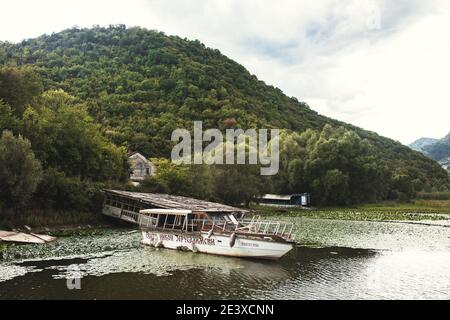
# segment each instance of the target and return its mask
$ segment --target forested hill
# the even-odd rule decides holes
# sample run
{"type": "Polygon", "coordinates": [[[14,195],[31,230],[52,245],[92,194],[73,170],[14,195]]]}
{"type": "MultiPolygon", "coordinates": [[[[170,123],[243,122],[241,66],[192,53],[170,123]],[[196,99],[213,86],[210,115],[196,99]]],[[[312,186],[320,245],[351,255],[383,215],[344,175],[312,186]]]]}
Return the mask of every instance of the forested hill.
{"type": "Polygon", "coordinates": [[[207,127],[223,127],[223,120],[234,119],[239,127],[248,128],[253,126],[283,128],[303,131],[307,128],[320,128],[333,120],[316,115],[307,105],[285,95],[278,89],[267,85],[248,72],[244,67],[221,54],[218,50],[209,49],[197,41],[190,41],[156,32],[137,28],[116,27],[107,29],[99,28],[84,30],[73,29],[16,44],[3,43],[0,47],[0,64],[13,63],[20,65],[33,65],[42,78],[46,89],[61,89],[83,100],[89,100],[92,114],[106,128],[111,139],[118,144],[127,143],[131,149],[139,150],[147,155],[168,156],[171,145],[166,143],[173,129],[180,126],[192,127],[192,120],[203,120],[207,127]],[[152,137],[153,145],[148,145],[147,137],[152,137]]]}
{"type": "Polygon", "coordinates": [[[89,105],[89,111],[96,121],[101,124],[103,132],[109,140],[120,146],[126,146],[128,150],[137,150],[147,156],[168,156],[172,147],[170,137],[173,130],[180,127],[192,128],[192,120],[203,120],[205,127],[266,127],[283,128],[298,132],[308,129],[320,130],[327,124],[353,130],[362,138],[368,139],[380,157],[394,166],[403,168],[415,179],[432,181],[436,184],[448,183],[447,174],[433,161],[397,142],[317,114],[307,104],[286,96],[282,91],[259,80],[241,65],[224,56],[218,50],[207,48],[198,41],[191,41],[140,28],[127,28],[123,26],[113,26],[106,28],[97,27],[90,29],[71,29],[14,44],[5,42],[0,43],[0,65],[30,66],[42,79],[44,89],[62,89],[89,105]]]}

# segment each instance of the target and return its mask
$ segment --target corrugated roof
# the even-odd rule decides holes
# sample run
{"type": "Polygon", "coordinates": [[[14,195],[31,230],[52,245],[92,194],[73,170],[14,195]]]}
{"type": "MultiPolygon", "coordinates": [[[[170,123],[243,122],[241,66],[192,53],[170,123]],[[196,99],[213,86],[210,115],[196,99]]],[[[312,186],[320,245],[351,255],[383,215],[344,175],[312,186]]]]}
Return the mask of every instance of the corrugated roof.
{"type": "Polygon", "coordinates": [[[114,190],[106,189],[105,192],[137,200],[158,208],[175,209],[182,209],[195,211],[214,212],[237,212],[244,213],[249,211],[247,210],[212,202],[186,197],[155,193],[144,193],[114,190]]]}

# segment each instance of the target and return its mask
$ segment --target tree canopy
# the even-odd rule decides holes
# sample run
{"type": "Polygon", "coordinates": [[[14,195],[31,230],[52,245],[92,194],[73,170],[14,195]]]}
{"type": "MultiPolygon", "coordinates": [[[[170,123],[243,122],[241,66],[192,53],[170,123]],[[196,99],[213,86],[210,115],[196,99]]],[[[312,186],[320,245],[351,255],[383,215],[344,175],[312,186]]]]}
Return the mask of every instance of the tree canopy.
{"type": "Polygon", "coordinates": [[[0,70],[0,96],[12,109],[15,115],[21,116],[27,104],[29,104],[35,96],[42,92],[42,84],[39,78],[32,70],[32,68],[23,68],[19,69],[14,67],[2,67],[0,70]]]}
{"type": "MultiPolygon", "coordinates": [[[[45,170],[42,185],[55,186],[67,183],[66,190],[87,182],[124,181],[128,174],[126,151],[138,151],[148,157],[169,158],[172,147],[171,132],[178,127],[193,130],[193,120],[202,120],[204,129],[213,128],[269,128],[283,129],[280,174],[266,180],[252,173],[254,168],[217,166],[198,170],[175,168],[166,163],[159,177],[145,183],[149,190],[166,190],[205,198],[209,197],[232,203],[247,202],[252,194],[267,191],[282,193],[312,192],[317,202],[339,204],[353,203],[411,196],[416,191],[444,190],[450,188],[449,175],[437,163],[397,142],[362,129],[318,114],[305,103],[285,95],[282,91],[259,80],[241,65],[202,43],[136,27],[130,28],[121,25],[86,29],[74,28],[17,43],[0,42],[0,128],[14,131],[30,140],[32,149],[45,170]],[[191,178],[199,173],[208,187],[197,189],[191,178]]],[[[46,189],[38,188],[43,195],[46,189]]]]}
{"type": "Polygon", "coordinates": [[[118,148],[106,139],[101,133],[99,125],[95,124],[83,104],[77,103],[76,99],[63,91],[47,91],[37,98],[34,104],[26,109],[23,115],[23,133],[31,142],[36,154],[45,167],[51,167],[59,170],[69,176],[76,176],[97,181],[112,180],[125,180],[128,176],[128,172],[126,152],[125,148],[118,148]]]}

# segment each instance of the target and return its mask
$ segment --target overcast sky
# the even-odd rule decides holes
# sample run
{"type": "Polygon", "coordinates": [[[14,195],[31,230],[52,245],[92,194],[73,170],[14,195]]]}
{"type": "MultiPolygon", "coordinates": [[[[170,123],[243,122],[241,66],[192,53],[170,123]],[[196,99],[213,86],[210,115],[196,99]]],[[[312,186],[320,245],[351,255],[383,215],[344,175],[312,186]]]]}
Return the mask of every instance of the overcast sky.
{"type": "Polygon", "coordinates": [[[198,39],[210,47],[215,48],[243,65],[265,82],[280,88],[287,94],[307,103],[319,113],[369,129],[407,144],[420,137],[444,137],[450,130],[450,0],[360,0],[350,1],[327,0],[307,1],[291,0],[127,0],[41,0],[37,1],[13,0],[1,4],[0,39],[14,42],[74,26],[87,27],[94,25],[123,24],[130,26],[140,26],[191,39],[198,39]]]}

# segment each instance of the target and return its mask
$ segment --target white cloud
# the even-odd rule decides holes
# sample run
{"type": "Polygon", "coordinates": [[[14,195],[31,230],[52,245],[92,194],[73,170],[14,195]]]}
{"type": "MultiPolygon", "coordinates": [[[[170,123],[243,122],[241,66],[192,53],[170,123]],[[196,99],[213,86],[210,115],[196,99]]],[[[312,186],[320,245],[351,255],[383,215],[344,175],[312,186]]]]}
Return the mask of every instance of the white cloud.
{"type": "Polygon", "coordinates": [[[5,13],[0,21],[0,39],[15,41],[61,30],[74,25],[85,26],[124,23],[131,26],[137,25],[203,41],[207,46],[220,49],[226,55],[242,64],[261,79],[310,104],[312,108],[326,115],[355,124],[407,143],[421,136],[441,137],[450,130],[449,84],[450,64],[447,60],[450,55],[450,45],[446,33],[450,28],[450,3],[445,0],[398,0],[350,0],[345,2],[336,0],[312,1],[287,0],[281,1],[243,0],[176,0],[80,1],[47,0],[35,1],[15,0],[2,5],[5,13]]]}

